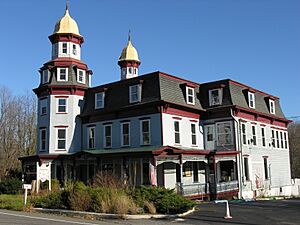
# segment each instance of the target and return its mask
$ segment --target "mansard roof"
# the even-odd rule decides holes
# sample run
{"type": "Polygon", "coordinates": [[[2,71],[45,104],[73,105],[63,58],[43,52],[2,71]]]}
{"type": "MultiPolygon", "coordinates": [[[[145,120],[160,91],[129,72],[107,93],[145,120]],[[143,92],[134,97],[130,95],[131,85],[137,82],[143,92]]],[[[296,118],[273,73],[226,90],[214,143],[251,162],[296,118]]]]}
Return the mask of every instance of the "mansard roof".
{"type": "Polygon", "coordinates": [[[91,88],[86,92],[85,99],[86,99],[84,109],[81,116],[85,116],[94,115],[102,112],[106,112],[118,110],[125,110],[131,107],[135,107],[155,103],[165,103],[174,104],[187,109],[196,110],[203,110],[199,98],[199,84],[173,76],[158,71],[152,73],[129,79],[119,81],[91,88]],[[142,84],[142,95],[141,102],[133,103],[129,103],[129,87],[138,84],[142,84]],[[105,92],[105,108],[95,110],[94,95],[99,92],[105,92]],[[186,104],[185,86],[191,86],[195,88],[195,105],[186,104]]]}
{"type": "Polygon", "coordinates": [[[285,117],[281,108],[279,98],[248,86],[233,80],[229,79],[224,79],[226,80],[222,80],[201,84],[200,91],[201,98],[201,103],[205,109],[211,109],[219,107],[230,106],[235,106],[239,108],[257,112],[273,117],[285,118],[285,117]],[[223,100],[221,106],[209,106],[209,90],[216,88],[223,88],[223,100]],[[248,92],[254,93],[255,97],[255,108],[253,109],[249,107],[248,100],[248,92]],[[275,104],[275,114],[270,114],[269,103],[269,99],[274,100],[275,104]]]}

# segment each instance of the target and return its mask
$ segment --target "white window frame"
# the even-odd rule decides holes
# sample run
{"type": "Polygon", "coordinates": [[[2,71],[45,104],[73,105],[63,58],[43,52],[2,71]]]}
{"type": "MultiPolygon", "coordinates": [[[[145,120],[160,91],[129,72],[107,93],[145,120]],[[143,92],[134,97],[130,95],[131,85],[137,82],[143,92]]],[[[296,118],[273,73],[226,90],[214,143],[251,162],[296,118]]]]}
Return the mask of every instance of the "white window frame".
{"type": "Polygon", "coordinates": [[[140,120],[140,145],[150,145],[151,143],[151,123],[150,119],[143,119],[145,120],[140,120]],[[144,140],[143,124],[143,122],[148,122],[148,132],[144,132],[147,133],[148,133],[148,135],[149,143],[145,143],[144,140]]]}
{"type": "Polygon", "coordinates": [[[263,157],[264,174],[264,180],[269,180],[270,178],[269,163],[269,161],[267,157],[263,157]]]}
{"type": "Polygon", "coordinates": [[[97,109],[104,108],[105,102],[104,103],[105,97],[105,92],[97,92],[97,94],[96,92],[94,96],[95,100],[95,109],[97,109]],[[97,104],[99,103],[101,102],[101,104],[97,104]]]}
{"type": "Polygon", "coordinates": [[[45,84],[49,82],[49,70],[47,69],[45,70],[43,70],[42,73],[42,84],[45,84]]]}
{"type": "Polygon", "coordinates": [[[270,112],[271,114],[275,114],[276,110],[275,112],[275,101],[270,99],[269,100],[269,106],[270,112]]]}
{"type": "Polygon", "coordinates": [[[257,126],[254,124],[251,125],[251,129],[252,141],[251,142],[253,146],[257,146],[258,142],[257,133],[257,126]],[[254,127],[254,131],[253,129],[254,127]],[[255,139],[255,143],[254,141],[255,139]]]}
{"type": "Polygon", "coordinates": [[[280,131],[280,135],[279,133],[280,139],[280,148],[283,149],[284,149],[284,136],[283,131],[280,131]]]}
{"type": "Polygon", "coordinates": [[[57,97],[57,102],[56,113],[59,113],[57,114],[62,113],[68,113],[68,98],[61,97],[57,97]],[[60,106],[65,106],[65,111],[60,112],[59,109],[60,106]],[[60,105],[59,100],[61,100],[64,99],[65,101],[65,105],[60,105]]]}
{"type": "Polygon", "coordinates": [[[197,146],[197,124],[195,123],[191,123],[191,127],[190,125],[191,129],[191,142],[192,146],[197,146]],[[195,132],[193,134],[193,128],[192,128],[194,124],[195,128],[195,132]],[[195,137],[195,143],[193,143],[193,137],[195,137]]]}
{"type": "Polygon", "coordinates": [[[249,107],[255,109],[255,93],[252,92],[248,92],[248,103],[249,107]]]}
{"type": "Polygon", "coordinates": [[[91,126],[93,127],[88,127],[87,140],[87,148],[90,149],[95,149],[95,139],[96,133],[95,133],[96,131],[95,126],[91,126]],[[93,129],[93,135],[95,135],[91,138],[91,132],[93,129]],[[90,144],[90,139],[93,139],[92,142],[92,147],[90,144]]]}
{"type": "Polygon", "coordinates": [[[217,146],[221,146],[225,145],[223,146],[229,145],[233,145],[233,126],[231,121],[225,121],[223,122],[217,122],[216,124],[216,128],[217,142],[217,146]],[[229,124],[230,126],[230,141],[231,141],[230,143],[222,144],[220,143],[219,139],[219,135],[224,135],[228,133],[224,132],[226,133],[219,133],[218,128],[218,126],[221,124],[229,124]]]}
{"type": "Polygon", "coordinates": [[[56,148],[58,151],[62,151],[66,150],[67,144],[67,128],[57,128],[56,131],[56,139],[57,137],[56,144],[56,148]],[[58,135],[59,134],[59,130],[64,130],[65,132],[65,137],[63,140],[62,138],[60,139],[58,135]],[[59,141],[65,141],[65,145],[64,148],[59,148],[59,141]]]}
{"type": "Polygon", "coordinates": [[[279,134],[279,130],[275,130],[276,136],[276,146],[279,150],[280,146],[280,141],[279,134]]]}
{"type": "Polygon", "coordinates": [[[68,42],[62,42],[61,45],[61,53],[67,55],[68,54],[68,50],[69,44],[68,42]],[[66,48],[64,48],[64,43],[66,46],[66,48]],[[64,52],[64,49],[66,49],[66,52],[64,52]]]}
{"type": "Polygon", "coordinates": [[[57,81],[62,82],[67,82],[68,80],[68,68],[66,67],[58,67],[57,70],[57,81]],[[65,74],[66,78],[65,79],[61,79],[61,69],[65,69],[66,73],[66,76],[65,74]]]}
{"type": "Polygon", "coordinates": [[[72,44],[72,53],[73,55],[77,55],[77,45],[76,44],[72,44]],[[75,48],[74,49],[74,47],[75,47],[75,48]]]}
{"type": "Polygon", "coordinates": [[[266,130],[264,126],[259,127],[261,128],[261,146],[263,147],[267,147],[266,136],[266,130]]]}
{"type": "Polygon", "coordinates": [[[46,97],[45,99],[41,99],[39,102],[40,106],[40,115],[42,116],[47,115],[47,113],[48,109],[47,111],[48,100],[46,97]],[[43,113],[43,108],[45,108],[45,113],[43,113]]]}
{"type": "Polygon", "coordinates": [[[247,124],[244,122],[242,122],[241,125],[241,130],[242,140],[242,144],[246,146],[248,144],[247,135],[247,124]],[[243,129],[243,125],[245,129],[244,131],[243,129]]]}
{"type": "Polygon", "coordinates": [[[186,100],[187,104],[195,105],[195,88],[187,86],[186,87],[186,100]],[[189,100],[190,96],[192,99],[192,101],[189,100]],[[191,95],[190,93],[189,95],[189,91],[192,91],[191,95]]]}
{"type": "Polygon", "coordinates": [[[174,139],[174,143],[175,145],[179,145],[181,144],[181,140],[180,127],[180,121],[178,120],[174,120],[173,123],[173,127],[174,139]],[[178,131],[176,131],[175,126],[176,128],[175,124],[178,123],[178,131]],[[177,134],[179,138],[179,142],[176,142],[176,136],[177,134]]]}
{"type": "Polygon", "coordinates": [[[104,128],[103,132],[104,138],[104,143],[103,141],[104,148],[112,148],[112,132],[113,134],[112,128],[112,124],[107,124],[103,126],[103,130],[104,128]],[[106,127],[110,127],[110,136],[107,136],[106,133],[106,127]],[[110,145],[107,145],[107,137],[110,138],[110,145]]]}
{"type": "Polygon", "coordinates": [[[129,102],[132,103],[141,102],[141,93],[142,91],[141,84],[139,84],[135,85],[129,86],[129,102]],[[133,94],[135,95],[135,93],[133,93],[133,89],[133,88],[137,88],[136,99],[133,99],[133,94]]]}
{"type": "Polygon", "coordinates": [[[46,151],[47,145],[47,129],[46,128],[42,128],[41,130],[40,128],[40,151],[42,152],[46,151]],[[45,144],[45,148],[42,148],[43,145],[42,132],[45,132],[45,139],[44,140],[45,144]]]}
{"type": "Polygon", "coordinates": [[[276,131],[273,129],[271,129],[271,144],[272,148],[276,148],[276,131]]]}
{"type": "Polygon", "coordinates": [[[121,146],[123,147],[130,146],[130,122],[122,122],[121,125],[121,146]],[[125,134],[124,131],[124,125],[128,125],[128,134],[125,134]],[[128,144],[124,144],[124,139],[125,135],[128,135],[128,144]]]}
{"type": "Polygon", "coordinates": [[[222,103],[222,97],[223,99],[222,95],[223,89],[221,88],[216,88],[218,89],[213,89],[209,90],[209,104],[210,106],[221,105],[222,103]],[[214,91],[218,91],[218,101],[215,101],[215,100],[212,95],[212,91],[213,93],[214,91]]]}
{"type": "Polygon", "coordinates": [[[86,82],[86,71],[81,69],[77,69],[77,82],[83,84],[87,83],[86,82]],[[80,81],[80,72],[82,72],[82,81],[80,81]]]}
{"type": "Polygon", "coordinates": [[[285,130],[285,132],[283,132],[284,138],[284,149],[288,149],[288,134],[285,130]]]}
{"type": "Polygon", "coordinates": [[[250,175],[250,168],[249,157],[243,157],[243,162],[244,172],[243,176],[244,174],[244,179],[245,181],[249,181],[251,180],[250,175]],[[247,167],[246,165],[247,163],[247,167]]]}

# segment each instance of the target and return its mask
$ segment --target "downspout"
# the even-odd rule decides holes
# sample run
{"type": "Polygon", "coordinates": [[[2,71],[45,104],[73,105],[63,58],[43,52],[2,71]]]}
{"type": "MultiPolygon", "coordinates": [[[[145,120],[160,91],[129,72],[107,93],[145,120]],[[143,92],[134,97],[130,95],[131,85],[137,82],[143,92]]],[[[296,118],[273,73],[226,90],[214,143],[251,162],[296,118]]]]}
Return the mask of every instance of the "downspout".
{"type": "Polygon", "coordinates": [[[243,175],[244,168],[243,167],[243,162],[241,142],[241,125],[240,120],[238,120],[234,117],[232,107],[230,110],[231,116],[237,125],[236,128],[237,126],[237,149],[240,153],[239,154],[239,165],[237,165],[239,168],[240,173],[238,174],[238,178],[240,190],[238,198],[241,199],[243,198],[242,192],[243,193],[244,178],[243,175]]]}

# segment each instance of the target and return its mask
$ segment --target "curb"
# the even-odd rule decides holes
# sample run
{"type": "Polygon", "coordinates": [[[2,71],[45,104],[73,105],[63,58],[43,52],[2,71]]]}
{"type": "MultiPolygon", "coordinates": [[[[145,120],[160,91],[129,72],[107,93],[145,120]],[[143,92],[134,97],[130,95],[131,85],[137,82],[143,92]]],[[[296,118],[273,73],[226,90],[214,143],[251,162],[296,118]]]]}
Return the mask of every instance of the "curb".
{"type": "Polygon", "coordinates": [[[50,209],[40,208],[34,208],[33,210],[36,212],[45,213],[49,213],[62,215],[71,216],[73,217],[78,216],[86,218],[99,220],[100,219],[128,219],[132,220],[145,219],[163,219],[180,218],[192,213],[196,210],[194,206],[193,209],[189,210],[186,212],[179,214],[166,215],[164,214],[154,214],[136,215],[132,215],[126,214],[122,215],[116,214],[98,213],[92,212],[74,211],[70,210],[50,209]]]}

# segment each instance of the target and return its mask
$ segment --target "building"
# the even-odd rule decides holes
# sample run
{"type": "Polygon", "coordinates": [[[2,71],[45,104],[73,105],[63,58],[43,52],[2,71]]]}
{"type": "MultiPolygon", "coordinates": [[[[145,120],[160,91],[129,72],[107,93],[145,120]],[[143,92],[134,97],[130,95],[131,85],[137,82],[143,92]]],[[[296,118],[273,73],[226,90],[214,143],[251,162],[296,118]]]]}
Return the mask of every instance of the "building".
{"type": "Polygon", "coordinates": [[[36,155],[21,158],[23,170],[27,180],[45,181],[50,179],[67,180],[77,179],[87,182],[99,171],[110,173],[132,186],[155,185],[176,189],[179,193],[192,198],[229,198],[236,197],[251,198],[262,195],[289,195],[291,188],[289,150],[287,135],[287,126],[289,122],[284,116],[280,107],[279,98],[232,80],[228,79],[201,84],[161,72],[155,72],[139,76],[140,59],[130,39],[122,51],[118,62],[121,80],[95,87],[90,87],[92,72],[81,59],[81,48],[84,40],[80,33],[76,22],[71,17],[67,6],[64,16],[56,24],[53,34],[49,36],[52,46],[52,58],[40,68],[40,84],[34,91],[38,99],[38,142],[36,155]]]}

